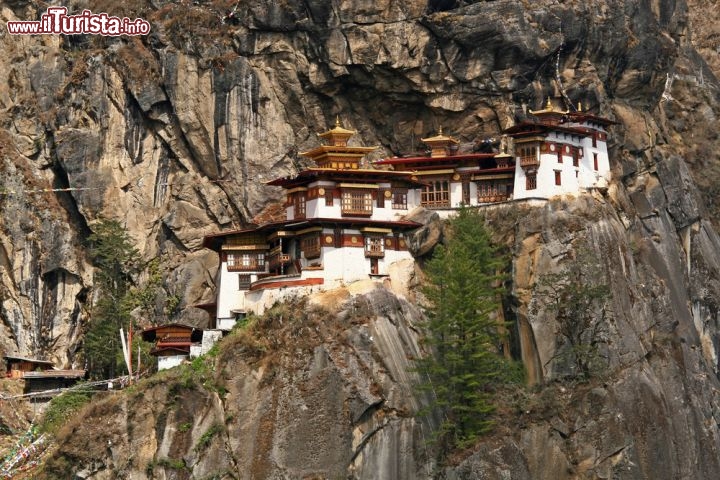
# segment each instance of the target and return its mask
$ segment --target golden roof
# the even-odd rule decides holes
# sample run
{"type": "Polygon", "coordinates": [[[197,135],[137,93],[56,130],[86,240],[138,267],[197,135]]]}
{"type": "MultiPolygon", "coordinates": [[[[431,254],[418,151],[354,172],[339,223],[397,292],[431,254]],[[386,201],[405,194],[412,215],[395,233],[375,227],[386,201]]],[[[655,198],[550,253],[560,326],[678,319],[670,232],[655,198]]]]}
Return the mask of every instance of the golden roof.
{"type": "Polygon", "coordinates": [[[432,137],[426,138],[421,138],[421,142],[422,141],[429,144],[435,143],[435,144],[443,142],[446,144],[454,143],[455,144],[459,144],[459,141],[452,137],[446,136],[443,133],[442,126],[440,126],[439,130],[437,135],[432,137]]]}
{"type": "Polygon", "coordinates": [[[546,104],[544,109],[535,111],[530,109],[529,112],[533,115],[553,114],[560,115],[564,115],[568,113],[567,111],[556,110],[551,100],[550,96],[548,96],[546,104]]]}
{"type": "Polygon", "coordinates": [[[331,145],[338,145],[338,140],[344,146],[349,138],[358,132],[354,130],[350,130],[346,129],[341,126],[339,116],[336,119],[336,123],[334,128],[325,132],[318,134],[319,137],[323,138],[328,139],[331,145]]]}

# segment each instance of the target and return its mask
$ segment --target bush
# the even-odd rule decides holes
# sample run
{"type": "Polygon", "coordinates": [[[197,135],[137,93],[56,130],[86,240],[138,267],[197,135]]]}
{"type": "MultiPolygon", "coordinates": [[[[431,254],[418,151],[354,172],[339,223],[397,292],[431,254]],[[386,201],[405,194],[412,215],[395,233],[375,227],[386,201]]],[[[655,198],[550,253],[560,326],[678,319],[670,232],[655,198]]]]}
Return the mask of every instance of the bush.
{"type": "Polygon", "coordinates": [[[67,422],[75,416],[80,409],[90,401],[93,395],[91,392],[81,391],[69,391],[52,399],[40,424],[40,430],[44,432],[54,434],[67,422]]]}

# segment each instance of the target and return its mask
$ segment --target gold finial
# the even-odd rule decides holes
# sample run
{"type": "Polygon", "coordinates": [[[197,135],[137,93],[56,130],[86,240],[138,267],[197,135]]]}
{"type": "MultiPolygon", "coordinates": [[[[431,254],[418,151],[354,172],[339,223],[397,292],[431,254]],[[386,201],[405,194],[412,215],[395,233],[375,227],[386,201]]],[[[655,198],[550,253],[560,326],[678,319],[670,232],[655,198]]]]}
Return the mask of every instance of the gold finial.
{"type": "Polygon", "coordinates": [[[339,115],[336,116],[336,121],[335,125],[336,127],[340,127],[341,126],[340,122],[339,115]]]}
{"type": "Polygon", "coordinates": [[[582,104],[579,100],[578,105],[577,109],[579,111],[577,112],[582,112],[582,104]]]}
{"type": "Polygon", "coordinates": [[[438,135],[440,136],[444,135],[443,134],[442,124],[439,128],[438,135]]]}
{"type": "Polygon", "coordinates": [[[549,110],[552,110],[553,106],[552,105],[550,96],[548,95],[546,104],[546,108],[549,110]]]}

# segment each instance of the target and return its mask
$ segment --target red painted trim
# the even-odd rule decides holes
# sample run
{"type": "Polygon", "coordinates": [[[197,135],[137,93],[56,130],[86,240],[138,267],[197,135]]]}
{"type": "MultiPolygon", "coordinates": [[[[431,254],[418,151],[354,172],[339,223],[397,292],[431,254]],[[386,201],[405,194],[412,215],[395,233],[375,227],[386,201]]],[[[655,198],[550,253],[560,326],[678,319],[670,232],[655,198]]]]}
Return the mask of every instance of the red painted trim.
{"type": "Polygon", "coordinates": [[[307,279],[293,279],[273,281],[266,281],[265,279],[255,282],[250,288],[251,291],[255,291],[267,289],[271,289],[285,287],[292,287],[303,286],[320,285],[324,283],[324,278],[309,278],[307,279]]]}

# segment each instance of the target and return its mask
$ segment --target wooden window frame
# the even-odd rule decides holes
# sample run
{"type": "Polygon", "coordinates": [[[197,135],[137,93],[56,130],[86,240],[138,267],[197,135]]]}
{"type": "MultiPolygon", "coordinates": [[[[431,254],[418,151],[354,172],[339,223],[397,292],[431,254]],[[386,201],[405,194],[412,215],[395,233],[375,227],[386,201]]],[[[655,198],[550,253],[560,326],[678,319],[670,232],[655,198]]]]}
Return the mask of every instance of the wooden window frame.
{"type": "Polygon", "coordinates": [[[238,274],[239,284],[239,290],[249,290],[252,282],[251,281],[251,277],[250,275],[246,275],[240,274],[239,276],[238,274]]]}
{"type": "Polygon", "coordinates": [[[265,252],[233,252],[226,254],[226,262],[227,270],[233,272],[251,271],[260,272],[265,271],[266,261],[265,252]]]}
{"type": "Polygon", "coordinates": [[[408,189],[392,189],[392,209],[401,210],[407,210],[408,189]]]}
{"type": "Polygon", "coordinates": [[[301,239],[301,250],[303,254],[306,259],[315,259],[321,257],[321,246],[320,233],[315,234],[306,236],[301,239]]]}
{"type": "Polygon", "coordinates": [[[534,173],[526,173],[526,190],[528,191],[537,189],[537,174],[536,172],[534,173]]]}
{"type": "Polygon", "coordinates": [[[304,193],[299,192],[295,194],[293,201],[294,211],[294,219],[302,219],[306,218],[306,198],[304,193]]]}
{"type": "Polygon", "coordinates": [[[385,246],[384,237],[375,235],[369,235],[364,238],[365,257],[378,258],[384,257],[385,253],[385,246]]]}
{"type": "Polygon", "coordinates": [[[373,210],[373,204],[372,193],[368,190],[351,189],[347,190],[343,190],[341,196],[341,213],[345,216],[372,216],[373,210]]]}
{"type": "Polygon", "coordinates": [[[436,179],[432,180],[429,180],[429,184],[423,187],[421,193],[421,205],[430,208],[447,208],[451,207],[450,198],[450,181],[447,179],[436,179]]]}
{"type": "Polygon", "coordinates": [[[559,170],[554,170],[554,175],[555,185],[557,186],[561,186],[562,184],[562,172],[559,170]]]}

